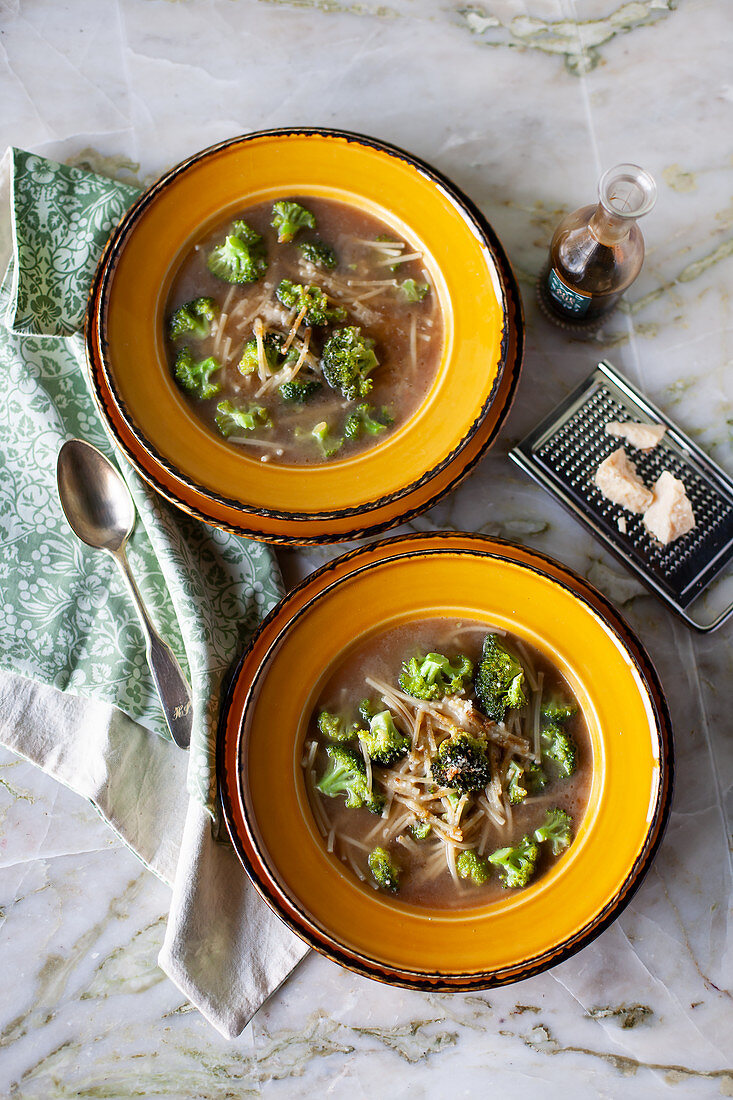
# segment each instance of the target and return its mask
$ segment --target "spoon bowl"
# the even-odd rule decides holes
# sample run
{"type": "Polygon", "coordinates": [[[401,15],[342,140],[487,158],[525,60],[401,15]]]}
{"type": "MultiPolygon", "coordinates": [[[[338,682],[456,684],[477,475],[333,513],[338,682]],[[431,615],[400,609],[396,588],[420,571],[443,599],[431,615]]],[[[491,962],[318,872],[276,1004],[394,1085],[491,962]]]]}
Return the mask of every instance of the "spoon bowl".
{"type": "Polygon", "coordinates": [[[106,457],[94,447],[82,440],[74,439],[64,443],[58,455],[57,477],[60,500],[69,525],[80,540],[91,547],[116,553],[124,547],[134,527],[135,519],[134,505],[128,489],[121,477],[106,457]]]}

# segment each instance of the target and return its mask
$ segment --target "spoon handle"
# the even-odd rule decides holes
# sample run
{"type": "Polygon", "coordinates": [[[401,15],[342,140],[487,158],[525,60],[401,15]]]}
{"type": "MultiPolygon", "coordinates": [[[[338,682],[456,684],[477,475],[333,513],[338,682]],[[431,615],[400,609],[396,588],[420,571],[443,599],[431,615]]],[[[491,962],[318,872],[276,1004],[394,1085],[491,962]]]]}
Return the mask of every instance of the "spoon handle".
{"type": "Polygon", "coordinates": [[[171,649],[160,636],[151,621],[132,574],[123,548],[113,554],[124,575],[140,618],[146,642],[146,655],[160,699],[164,715],[173,740],[181,749],[189,749],[193,715],[190,687],[179,664],[171,649]]]}

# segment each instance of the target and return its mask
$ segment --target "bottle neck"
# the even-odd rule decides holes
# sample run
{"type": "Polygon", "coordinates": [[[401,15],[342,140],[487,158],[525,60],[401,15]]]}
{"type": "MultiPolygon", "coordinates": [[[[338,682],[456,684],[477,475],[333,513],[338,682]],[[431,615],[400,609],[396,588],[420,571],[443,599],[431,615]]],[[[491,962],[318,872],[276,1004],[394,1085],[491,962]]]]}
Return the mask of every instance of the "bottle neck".
{"type": "Polygon", "coordinates": [[[599,202],[588,224],[589,229],[598,242],[604,245],[612,246],[620,243],[628,237],[632,227],[636,223],[636,219],[628,216],[620,217],[613,215],[599,202]]]}
{"type": "Polygon", "coordinates": [[[611,246],[617,245],[628,238],[637,220],[653,208],[656,197],[656,184],[650,174],[634,164],[622,164],[610,169],[601,177],[598,188],[599,202],[589,224],[591,232],[601,244],[611,246]]]}

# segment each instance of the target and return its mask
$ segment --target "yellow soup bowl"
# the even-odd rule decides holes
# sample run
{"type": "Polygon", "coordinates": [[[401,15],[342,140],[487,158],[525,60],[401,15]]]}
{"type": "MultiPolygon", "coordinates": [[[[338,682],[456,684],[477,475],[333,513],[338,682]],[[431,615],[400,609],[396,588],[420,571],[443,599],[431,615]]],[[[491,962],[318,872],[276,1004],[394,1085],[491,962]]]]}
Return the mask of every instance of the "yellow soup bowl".
{"type": "Polygon", "coordinates": [[[237,670],[222,714],[218,750],[218,771],[226,820],[235,847],[260,894],[299,936],[329,957],[369,977],[417,988],[466,990],[517,981],[558,963],[589,942],[620,912],[640,882],[658,846],[669,809],[672,784],[672,739],[664,696],[648,657],[620,616],[602,596],[565,567],[536,552],[494,539],[450,533],[393,538],[349,554],[321,569],[286,597],[259,629],[237,670]],[[418,907],[387,896],[358,881],[326,847],[310,811],[301,762],[310,714],[328,675],[348,651],[373,634],[402,623],[442,616],[476,620],[508,629],[546,655],[562,672],[582,706],[590,736],[593,768],[587,807],[570,848],[534,884],[487,904],[459,910],[418,907]]]}
{"type": "MultiPolygon", "coordinates": [[[[251,134],[208,149],[175,168],[139,198],[113,235],[98,269],[88,312],[87,349],[92,377],[103,415],[116,436],[131,437],[125,448],[151,483],[173,485],[168,495],[186,509],[194,497],[205,519],[276,541],[304,542],[353,537],[366,528],[385,526],[384,515],[402,517],[425,486],[447,484],[488,417],[508,411],[510,397],[501,385],[511,342],[510,325],[521,326],[521,306],[508,300],[518,297],[500,245],[483,217],[457,189],[427,165],[394,148],[365,137],[329,130],[286,130],[251,134]],[[435,381],[412,416],[383,441],[354,456],[313,465],[266,463],[224,440],[195,416],[175,383],[166,360],[163,316],[172,281],[192,243],[220,222],[239,213],[250,204],[293,194],[337,199],[380,217],[399,235],[422,251],[439,299],[444,322],[444,342],[435,381]],[[222,522],[222,514],[246,517],[241,524],[222,522]]],[[[421,495],[432,500],[444,489],[421,495]]]]}

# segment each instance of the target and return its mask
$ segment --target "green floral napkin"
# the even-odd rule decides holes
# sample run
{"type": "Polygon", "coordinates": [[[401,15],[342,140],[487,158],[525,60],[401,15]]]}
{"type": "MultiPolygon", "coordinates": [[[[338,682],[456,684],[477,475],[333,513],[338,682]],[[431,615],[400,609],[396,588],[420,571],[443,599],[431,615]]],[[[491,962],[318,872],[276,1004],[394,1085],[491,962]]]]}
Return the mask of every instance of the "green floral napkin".
{"type": "Polygon", "coordinates": [[[151,868],[174,886],[160,965],[196,1007],[226,1036],[237,1035],[266,997],[278,987],[307,950],[259,899],[228,845],[214,842],[211,825],[215,810],[215,730],[222,677],[262,616],[281,595],[281,580],[273,555],[266,547],[211,528],[176,511],[146,488],[109,442],[88,388],[81,333],[88,286],[105,240],[137,193],[132,187],[12,149],[0,163],[0,602],[4,629],[0,633],[0,741],[94,803],[106,820],[151,868]],[[195,702],[190,756],[170,742],[146,661],[144,642],[130,597],[112,559],[77,542],[64,519],[56,491],[56,458],[63,440],[77,435],[93,443],[118,463],[133,495],[139,518],[129,549],[130,562],[155,623],[188,672],[195,702]]]}
{"type": "MultiPolygon", "coordinates": [[[[0,469],[0,573],[5,630],[0,635],[0,666],[68,692],[111,703],[150,730],[169,736],[149,671],[136,613],[115,564],[105,555],[82,546],[71,534],[58,502],[55,481],[56,455],[65,438],[81,436],[116,459],[89,392],[80,335],[89,285],[102,248],[110,232],[138,193],[132,187],[13,149],[11,202],[16,246],[0,291],[0,410],[3,460],[0,469]]],[[[281,593],[279,571],[268,548],[213,529],[172,509],[148,490],[123,460],[118,460],[138,508],[139,521],[130,546],[129,560],[157,626],[189,673],[194,692],[195,714],[188,779],[190,792],[212,810],[215,796],[214,741],[221,678],[264,612],[274,604],[281,593]]]]}

